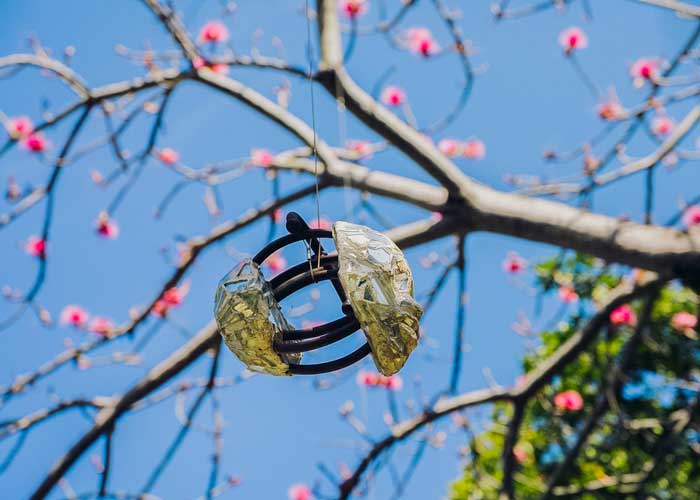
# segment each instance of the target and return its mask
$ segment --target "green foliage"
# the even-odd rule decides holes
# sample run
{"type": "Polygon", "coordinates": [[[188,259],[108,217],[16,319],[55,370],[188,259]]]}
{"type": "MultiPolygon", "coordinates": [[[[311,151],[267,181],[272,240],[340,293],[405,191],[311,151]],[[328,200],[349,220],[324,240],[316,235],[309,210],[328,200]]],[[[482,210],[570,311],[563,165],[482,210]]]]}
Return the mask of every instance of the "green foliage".
{"type": "MultiPolygon", "coordinates": [[[[617,499],[650,498],[674,500],[700,499],[700,410],[698,402],[700,383],[700,343],[695,330],[672,327],[672,317],[679,312],[698,313],[699,298],[692,290],[670,283],[656,296],[646,328],[629,325],[607,325],[592,344],[534,397],[528,401],[514,453],[516,457],[514,479],[516,500],[542,499],[556,473],[560,475],[550,498],[617,499]],[[554,403],[557,393],[573,389],[582,396],[584,404],[579,411],[558,409],[554,403]],[[579,438],[584,435],[583,444],[567,468],[562,463],[579,438]],[[639,341],[628,344],[639,328],[639,341]],[[631,356],[624,356],[628,345],[631,356]],[[589,423],[592,431],[583,431],[589,423]]],[[[623,280],[618,272],[588,257],[563,254],[536,267],[538,287],[545,295],[562,286],[573,288],[579,296],[578,302],[569,306],[565,317],[553,328],[540,334],[538,348],[524,357],[522,364],[526,373],[534,369],[585,323],[595,311],[595,305],[623,280]]],[[[462,477],[451,485],[450,499],[498,499],[503,473],[503,446],[513,410],[511,403],[494,404],[490,422],[469,443],[469,457],[462,477]]],[[[644,303],[643,299],[631,305],[639,319],[644,303]]]]}

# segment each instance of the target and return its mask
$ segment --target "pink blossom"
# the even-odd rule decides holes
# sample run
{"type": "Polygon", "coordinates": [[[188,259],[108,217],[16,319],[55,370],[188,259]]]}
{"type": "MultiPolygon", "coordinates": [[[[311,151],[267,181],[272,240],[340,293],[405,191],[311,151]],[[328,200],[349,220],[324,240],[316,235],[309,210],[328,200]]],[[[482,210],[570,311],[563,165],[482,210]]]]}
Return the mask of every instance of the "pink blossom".
{"type": "Polygon", "coordinates": [[[263,149],[253,149],[250,154],[251,162],[254,166],[264,167],[268,167],[273,164],[274,159],[274,155],[269,150],[263,149]]]}
{"type": "Polygon", "coordinates": [[[406,37],[409,49],[415,53],[419,54],[425,57],[429,57],[439,50],[439,46],[434,39],[430,30],[422,27],[410,28],[406,33],[406,37]]]}
{"type": "Polygon", "coordinates": [[[502,269],[506,272],[510,274],[517,274],[521,272],[525,269],[527,264],[526,261],[515,252],[509,252],[504,260],[502,264],[502,269]]]}
{"type": "Polygon", "coordinates": [[[519,463],[521,463],[525,462],[528,458],[528,454],[524,447],[520,445],[516,445],[513,449],[513,453],[516,459],[519,463]]]}
{"type": "Polygon", "coordinates": [[[179,287],[175,286],[170,288],[163,293],[162,299],[168,304],[172,306],[178,306],[182,304],[187,293],[189,289],[188,284],[184,284],[183,287],[179,287]]]}
{"type": "Polygon", "coordinates": [[[173,165],[179,161],[179,153],[175,150],[171,148],[167,147],[157,152],[158,159],[163,163],[167,165],[173,165]]]}
{"type": "Polygon", "coordinates": [[[561,392],[555,395],[554,402],[555,407],[560,410],[573,411],[578,411],[582,409],[583,405],[583,399],[578,391],[574,390],[566,390],[568,391],[561,392]]]}
{"type": "Polygon", "coordinates": [[[430,218],[432,221],[437,223],[443,220],[443,214],[439,212],[432,212],[430,218]]]}
{"type": "Polygon", "coordinates": [[[356,380],[357,384],[361,386],[369,387],[378,385],[379,374],[370,371],[364,370],[360,370],[357,375],[356,380]]]}
{"type": "Polygon", "coordinates": [[[281,249],[268,257],[263,264],[273,272],[279,272],[285,269],[287,265],[287,261],[282,254],[281,249]]]}
{"type": "Polygon", "coordinates": [[[618,99],[613,95],[606,100],[599,104],[597,111],[599,117],[604,120],[609,121],[613,121],[621,119],[624,115],[625,111],[618,99]]]}
{"type": "Polygon", "coordinates": [[[368,5],[366,0],[343,0],[341,3],[341,11],[349,18],[354,19],[362,15],[367,11],[368,5]]]}
{"type": "Polygon", "coordinates": [[[574,50],[586,48],[588,44],[588,37],[580,27],[571,27],[561,32],[559,36],[559,43],[562,47],[567,55],[571,54],[574,50]]]}
{"type": "Polygon", "coordinates": [[[460,154],[462,150],[462,146],[457,140],[453,139],[446,138],[439,141],[437,146],[440,151],[445,155],[449,157],[454,157],[460,154]]]}
{"type": "Polygon", "coordinates": [[[476,160],[480,160],[485,156],[486,152],[486,148],[484,143],[478,139],[474,138],[468,140],[462,144],[463,152],[463,156],[469,159],[476,160]]]}
{"type": "Polygon", "coordinates": [[[358,385],[366,387],[381,387],[393,391],[400,391],[403,386],[403,380],[399,375],[385,376],[379,373],[363,370],[362,370],[357,373],[356,381],[358,385]]]}
{"type": "Polygon", "coordinates": [[[8,131],[11,137],[16,140],[24,138],[33,132],[34,129],[32,121],[26,116],[21,116],[10,119],[8,123],[8,131]]]}
{"type": "Polygon", "coordinates": [[[640,58],[631,65],[630,74],[634,79],[641,80],[654,80],[658,78],[661,65],[661,60],[654,58],[640,58]]]}
{"type": "Polygon", "coordinates": [[[615,325],[625,325],[634,326],[637,322],[637,318],[635,313],[632,309],[628,304],[624,304],[613,310],[610,314],[610,322],[615,325]]]}
{"type": "Polygon", "coordinates": [[[682,332],[695,329],[697,325],[697,316],[688,312],[683,311],[676,313],[672,316],[671,322],[671,326],[677,331],[682,332]]]}
{"type": "Polygon", "coordinates": [[[689,228],[692,226],[696,226],[700,225],[700,205],[693,205],[686,208],[683,214],[682,220],[685,226],[689,228]]]}
{"type": "Polygon", "coordinates": [[[209,69],[213,72],[218,74],[225,75],[229,73],[229,67],[227,64],[221,63],[213,63],[209,65],[209,69]]]}
{"type": "Polygon", "coordinates": [[[357,154],[358,157],[367,159],[372,156],[372,145],[368,141],[358,140],[348,140],[346,143],[346,148],[351,151],[357,154]]]}
{"type": "Polygon", "coordinates": [[[25,252],[30,255],[36,257],[40,259],[44,259],[46,255],[46,243],[44,239],[35,235],[31,235],[26,241],[24,247],[25,252]]]}
{"type": "Polygon", "coordinates": [[[199,69],[206,68],[216,73],[221,74],[228,74],[229,70],[228,64],[220,63],[211,63],[200,57],[196,57],[192,62],[192,64],[195,69],[199,69]]]}
{"type": "Polygon", "coordinates": [[[96,316],[90,322],[88,329],[92,332],[101,335],[108,335],[115,325],[110,319],[104,317],[96,316]]]}
{"type": "Polygon", "coordinates": [[[87,322],[89,317],[88,313],[84,309],[79,306],[75,305],[66,305],[62,311],[60,317],[60,322],[65,325],[71,325],[75,327],[83,327],[87,322]]]}
{"type": "Polygon", "coordinates": [[[209,21],[200,29],[199,40],[201,42],[207,42],[214,43],[225,42],[228,40],[229,34],[227,27],[220,21],[209,21]]]}
{"type": "Polygon", "coordinates": [[[392,375],[387,377],[383,377],[382,385],[387,389],[393,391],[400,391],[403,386],[403,382],[402,378],[398,375],[392,375]]]}
{"type": "Polygon", "coordinates": [[[49,146],[49,142],[41,132],[33,132],[26,136],[22,140],[22,144],[27,150],[38,153],[44,152],[49,146]]]}
{"type": "Polygon", "coordinates": [[[578,301],[579,297],[573,288],[569,286],[564,285],[559,287],[558,292],[559,296],[563,303],[572,303],[578,301]]]}
{"type": "Polygon", "coordinates": [[[288,498],[291,500],[309,500],[313,498],[313,494],[310,488],[305,484],[300,483],[298,484],[294,484],[288,488],[288,498]]]}
{"type": "Polygon", "coordinates": [[[663,136],[667,135],[672,132],[675,125],[674,121],[670,118],[666,116],[656,116],[652,122],[652,130],[656,135],[663,136]]]}
{"type": "Polygon", "coordinates": [[[116,239],[119,234],[119,228],[117,224],[111,219],[107,213],[103,211],[98,216],[96,223],[96,230],[99,236],[109,239],[116,239]]]}
{"type": "Polygon", "coordinates": [[[382,92],[381,96],[381,100],[385,105],[392,106],[396,107],[402,105],[406,102],[406,95],[404,91],[400,88],[395,86],[386,86],[382,92]]]}
{"type": "Polygon", "coordinates": [[[332,225],[331,221],[327,218],[322,216],[321,218],[315,218],[309,223],[309,227],[312,229],[332,230],[332,225]]]}
{"type": "Polygon", "coordinates": [[[207,62],[201,57],[196,57],[192,60],[192,64],[195,69],[200,69],[206,66],[207,62]]]}
{"type": "Polygon", "coordinates": [[[152,310],[153,314],[163,317],[168,313],[170,309],[180,306],[183,302],[189,290],[189,282],[185,281],[181,286],[174,286],[166,290],[160,298],[155,303],[152,310]]]}
{"type": "Polygon", "coordinates": [[[283,215],[283,211],[281,208],[277,208],[272,212],[271,217],[272,221],[276,223],[280,222],[282,219],[283,215]]]}

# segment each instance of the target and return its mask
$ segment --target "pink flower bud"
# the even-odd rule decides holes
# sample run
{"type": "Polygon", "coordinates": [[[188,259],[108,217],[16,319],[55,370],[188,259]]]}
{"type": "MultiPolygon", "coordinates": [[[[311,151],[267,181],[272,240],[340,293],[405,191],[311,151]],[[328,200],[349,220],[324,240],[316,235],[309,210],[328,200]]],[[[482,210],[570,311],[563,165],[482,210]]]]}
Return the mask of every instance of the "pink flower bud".
{"type": "Polygon", "coordinates": [[[574,50],[586,48],[588,44],[588,40],[587,36],[581,28],[577,27],[571,27],[561,32],[559,39],[559,43],[562,47],[567,55],[571,54],[574,50]]]}
{"type": "Polygon", "coordinates": [[[510,274],[518,274],[525,269],[527,264],[526,261],[515,252],[509,252],[502,264],[503,271],[510,274]]]}
{"type": "Polygon", "coordinates": [[[363,159],[369,159],[372,155],[372,145],[368,141],[358,140],[348,140],[346,143],[346,148],[351,151],[357,154],[358,158],[363,159]]]}
{"type": "Polygon", "coordinates": [[[41,132],[33,132],[26,136],[22,140],[22,145],[28,150],[32,152],[39,153],[46,151],[49,147],[49,143],[45,137],[41,132]]]}
{"type": "Polygon", "coordinates": [[[672,316],[671,322],[671,326],[677,331],[682,332],[695,329],[697,325],[697,316],[688,312],[683,311],[676,313],[672,316]]]}
{"type": "Polygon", "coordinates": [[[26,137],[33,132],[34,129],[32,121],[26,116],[21,116],[13,118],[8,121],[8,132],[12,138],[16,140],[21,139],[26,137]]]}
{"type": "Polygon", "coordinates": [[[368,5],[366,0],[343,0],[340,5],[341,10],[349,19],[354,19],[366,13],[368,5]]]}
{"type": "Polygon", "coordinates": [[[628,304],[624,304],[613,310],[610,314],[610,322],[614,325],[624,325],[633,326],[637,324],[637,317],[635,313],[632,309],[628,304]]]}
{"type": "Polygon", "coordinates": [[[65,325],[70,325],[76,327],[83,327],[87,322],[89,317],[88,313],[84,309],[79,306],[75,305],[66,305],[62,311],[60,317],[60,322],[65,325]]]}
{"type": "Polygon", "coordinates": [[[179,153],[175,150],[171,148],[165,148],[157,152],[157,156],[160,161],[166,165],[173,165],[179,161],[179,153]]]}
{"type": "Polygon", "coordinates": [[[40,259],[44,259],[46,255],[46,244],[45,240],[37,236],[34,235],[29,237],[25,243],[24,248],[25,252],[29,255],[36,257],[40,259]]]}
{"type": "Polygon", "coordinates": [[[652,124],[652,130],[655,134],[659,136],[663,136],[667,135],[671,133],[675,125],[674,121],[670,118],[666,116],[658,116],[653,119],[652,124]]]}
{"type": "Polygon", "coordinates": [[[403,386],[403,382],[402,378],[398,375],[391,375],[391,376],[383,378],[383,384],[386,389],[393,391],[400,391],[403,386]]]}
{"type": "Polygon", "coordinates": [[[285,269],[287,265],[287,261],[283,256],[281,250],[276,251],[265,260],[264,265],[273,272],[279,272],[285,269]]]}
{"type": "Polygon", "coordinates": [[[365,370],[360,370],[357,375],[356,381],[359,386],[369,387],[376,386],[378,383],[379,378],[378,374],[365,370]]]}
{"type": "Polygon", "coordinates": [[[89,325],[88,329],[92,332],[101,335],[107,335],[113,329],[114,325],[112,321],[107,318],[98,316],[93,318],[89,325]]]}
{"type": "Polygon", "coordinates": [[[274,156],[269,150],[263,149],[253,149],[250,154],[251,162],[254,165],[260,167],[268,167],[272,164],[274,160],[274,156]]]}
{"type": "Polygon", "coordinates": [[[96,222],[96,230],[99,236],[109,239],[116,239],[119,234],[119,228],[117,224],[111,219],[109,217],[107,213],[103,211],[100,213],[96,222]]]}
{"type": "Polygon", "coordinates": [[[516,445],[513,449],[513,453],[516,459],[519,463],[523,463],[527,460],[529,456],[527,452],[524,447],[520,445],[516,445]]]}
{"type": "Polygon", "coordinates": [[[404,91],[400,88],[395,86],[387,86],[382,92],[381,96],[381,100],[384,104],[389,106],[396,107],[404,104],[406,100],[406,95],[404,91]]]}
{"type": "Polygon", "coordinates": [[[630,74],[634,79],[641,80],[654,80],[658,78],[661,65],[661,60],[654,58],[641,58],[634,62],[630,69],[630,74]]]}
{"type": "Polygon", "coordinates": [[[421,55],[424,57],[428,57],[434,54],[439,50],[439,46],[434,39],[430,30],[424,27],[410,28],[406,33],[406,38],[409,49],[413,52],[421,55]]]}
{"type": "Polygon", "coordinates": [[[229,33],[227,28],[221,21],[210,21],[201,28],[199,36],[199,41],[202,42],[218,43],[227,41],[229,37],[229,33]]]}
{"type": "Polygon", "coordinates": [[[684,211],[682,219],[685,226],[689,228],[693,226],[697,226],[700,225],[700,205],[691,205],[684,211]]]}
{"type": "Polygon", "coordinates": [[[306,484],[298,483],[300,484],[295,484],[289,487],[288,492],[288,496],[289,500],[309,500],[313,498],[313,494],[310,488],[306,484]]]}
{"type": "Polygon", "coordinates": [[[554,398],[554,404],[557,409],[568,411],[580,411],[583,407],[583,399],[580,394],[580,393],[574,390],[568,390],[557,394],[554,398]]]}
{"type": "Polygon", "coordinates": [[[598,116],[602,119],[606,121],[613,121],[618,120],[624,117],[625,111],[621,104],[615,96],[612,96],[598,105],[597,112],[598,116]]]}
{"type": "Polygon", "coordinates": [[[446,138],[439,141],[437,146],[440,151],[446,156],[450,157],[454,157],[458,155],[462,152],[462,146],[457,140],[453,139],[446,138]]]}
{"type": "Polygon", "coordinates": [[[180,306],[184,301],[184,299],[189,290],[189,282],[185,281],[181,286],[174,286],[166,290],[158,300],[157,300],[152,309],[152,313],[163,318],[172,308],[180,306]]]}
{"type": "Polygon", "coordinates": [[[569,286],[561,286],[558,290],[558,294],[563,303],[573,303],[578,301],[579,297],[573,288],[569,286]]]}
{"type": "Polygon", "coordinates": [[[464,157],[474,160],[480,160],[485,156],[486,152],[486,148],[484,144],[481,140],[474,138],[466,141],[462,146],[463,153],[464,157]]]}

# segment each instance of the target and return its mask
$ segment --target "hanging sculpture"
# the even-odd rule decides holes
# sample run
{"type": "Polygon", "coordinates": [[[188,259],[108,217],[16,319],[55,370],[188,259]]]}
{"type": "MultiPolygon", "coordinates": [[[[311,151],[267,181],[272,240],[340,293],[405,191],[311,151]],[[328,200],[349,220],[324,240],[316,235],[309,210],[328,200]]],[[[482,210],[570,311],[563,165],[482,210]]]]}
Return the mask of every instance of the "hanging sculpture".
{"type": "Polygon", "coordinates": [[[289,234],[271,242],[254,257],[241,262],[220,281],[215,296],[215,317],[221,334],[227,346],[250,370],[276,375],[319,374],[344,368],[371,354],[377,368],[383,375],[391,375],[399,371],[418,342],[419,321],[423,310],[413,298],[413,282],[411,272],[403,253],[388,237],[365,226],[344,222],[335,222],[332,231],[310,228],[298,214],[291,212],[287,217],[287,229],[289,234]],[[329,279],[342,303],[343,317],[317,327],[295,330],[287,321],[278,303],[288,296],[305,287],[329,279]],[[337,360],[315,364],[301,364],[302,354],[337,342],[353,334],[359,329],[364,332],[367,342],[357,350],[337,360]],[[309,260],[293,266],[267,281],[260,268],[263,262],[275,252],[288,245],[300,241],[306,242],[309,260]],[[328,254],[321,245],[320,239],[333,239],[336,249],[335,254],[328,254]]]}

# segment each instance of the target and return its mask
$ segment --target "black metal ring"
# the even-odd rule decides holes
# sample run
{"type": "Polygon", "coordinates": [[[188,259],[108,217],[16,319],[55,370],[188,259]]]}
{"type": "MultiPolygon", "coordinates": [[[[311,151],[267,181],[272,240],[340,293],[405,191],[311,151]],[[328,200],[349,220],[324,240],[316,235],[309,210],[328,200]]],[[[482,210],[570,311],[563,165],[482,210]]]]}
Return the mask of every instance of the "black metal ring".
{"type": "MultiPolygon", "coordinates": [[[[297,342],[290,338],[294,331],[283,332],[283,341],[278,341],[273,344],[274,348],[277,352],[304,352],[329,345],[349,336],[359,329],[360,325],[354,315],[348,315],[326,324],[304,331],[305,335],[314,334],[312,338],[300,338],[297,342]]],[[[295,292],[313,283],[326,280],[337,280],[337,268],[331,260],[323,267],[308,268],[305,264],[296,266],[295,273],[286,280],[273,288],[273,295],[278,302],[284,299],[295,292]]],[[[355,351],[341,358],[332,361],[315,364],[289,364],[289,371],[293,374],[305,374],[309,375],[325,373],[347,367],[368,355],[371,351],[370,346],[366,343],[355,351]]]]}
{"type": "Polygon", "coordinates": [[[317,326],[305,329],[282,331],[282,341],[294,341],[305,340],[318,337],[319,336],[330,331],[345,327],[357,320],[353,315],[349,316],[344,316],[336,320],[317,326]]]}
{"type": "Polygon", "coordinates": [[[331,280],[338,280],[337,271],[337,267],[328,267],[314,268],[310,269],[306,267],[307,271],[297,274],[279,285],[273,289],[273,294],[278,303],[292,294],[308,286],[320,281],[331,280]]]}
{"type": "Polygon", "coordinates": [[[317,238],[323,238],[332,239],[332,232],[328,230],[318,229],[310,229],[301,232],[289,234],[281,237],[271,242],[256,254],[253,260],[256,264],[260,265],[272,254],[283,247],[295,242],[317,238]]]}
{"type": "Polygon", "coordinates": [[[297,375],[314,375],[331,372],[345,368],[353,364],[367,356],[371,351],[369,344],[365,344],[351,353],[341,358],[332,361],[315,364],[299,364],[289,363],[289,373],[297,375]]]}
{"type": "Polygon", "coordinates": [[[338,328],[331,328],[327,326],[331,324],[322,325],[325,329],[315,337],[304,339],[294,339],[278,341],[273,341],[273,347],[276,352],[295,353],[311,351],[332,344],[345,338],[356,332],[360,327],[359,322],[354,318],[344,317],[337,321],[344,321],[346,318],[350,320],[338,328]]]}
{"type": "Polygon", "coordinates": [[[293,266],[283,271],[269,280],[270,287],[274,289],[284,282],[312,268],[315,269],[337,267],[338,260],[337,255],[333,255],[329,256],[322,256],[320,260],[320,267],[318,260],[312,260],[311,263],[307,261],[301,263],[293,266]]]}

